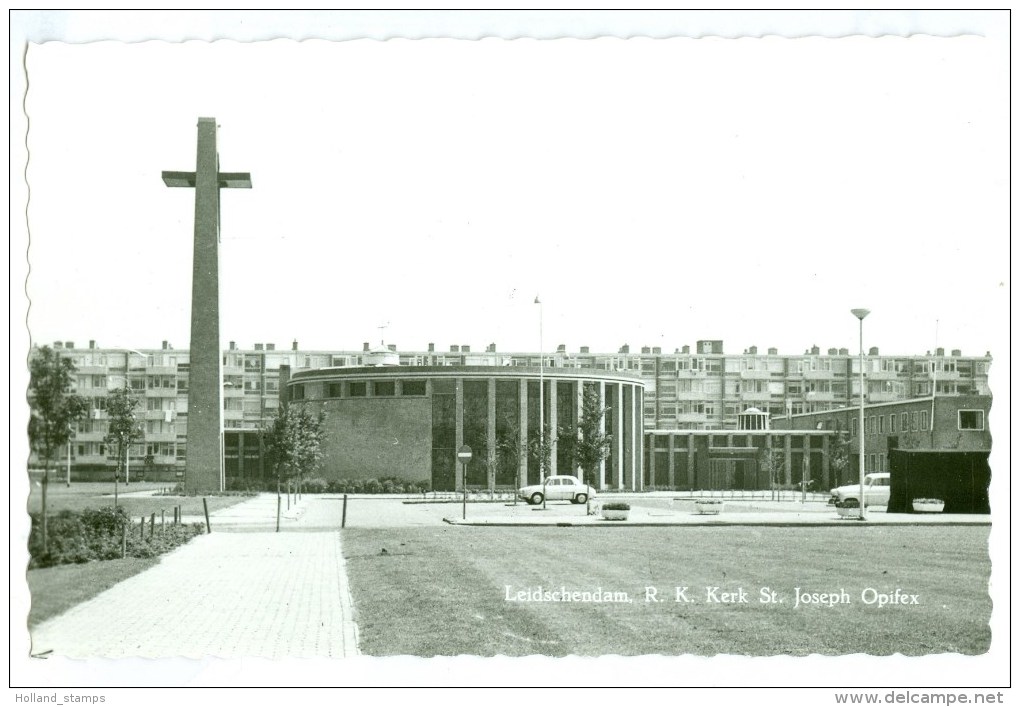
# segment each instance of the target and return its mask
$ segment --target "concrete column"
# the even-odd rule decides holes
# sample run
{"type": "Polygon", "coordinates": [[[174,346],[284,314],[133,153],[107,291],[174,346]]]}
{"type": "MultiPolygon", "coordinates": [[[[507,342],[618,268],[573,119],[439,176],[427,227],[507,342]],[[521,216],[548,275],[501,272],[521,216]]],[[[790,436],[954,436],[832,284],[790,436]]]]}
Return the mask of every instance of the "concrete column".
{"type": "MultiPolygon", "coordinates": [[[[464,382],[462,378],[455,378],[455,453],[464,443],[463,423],[464,413],[464,382]]],[[[457,490],[464,488],[464,466],[459,460],[455,459],[455,485],[457,490]]]]}
{"type": "Polygon", "coordinates": [[[792,483],[792,435],[788,434],[784,436],[784,482],[787,486],[792,483]]]}
{"type": "Polygon", "coordinates": [[[688,451],[687,456],[687,469],[688,483],[692,491],[695,487],[696,476],[695,471],[695,449],[694,440],[695,438],[693,433],[689,433],[687,436],[688,451]]]}
{"type": "Polygon", "coordinates": [[[809,480],[810,460],[811,451],[810,444],[810,438],[808,435],[804,435],[802,442],[804,452],[802,456],[801,483],[802,481],[809,480]]]}
{"type": "MultiPolygon", "coordinates": [[[[655,487],[656,483],[656,435],[649,435],[649,452],[650,456],[649,461],[650,485],[655,487]]],[[[642,438],[642,445],[644,441],[642,438]]]]}
{"type": "Polygon", "coordinates": [[[527,472],[529,441],[528,410],[528,383],[527,379],[523,378],[519,381],[519,452],[518,476],[519,480],[518,487],[527,485],[527,472]]]}
{"type": "Polygon", "coordinates": [[[635,412],[632,436],[634,453],[634,490],[643,490],[643,457],[644,453],[643,434],[643,389],[632,385],[632,392],[635,412]]]}
{"type": "Polygon", "coordinates": [[[833,485],[831,482],[830,457],[830,435],[823,436],[822,449],[822,489],[819,490],[825,491],[829,490],[833,485]]]}
{"type": "Polygon", "coordinates": [[[557,389],[557,381],[554,379],[545,378],[549,384],[549,394],[546,403],[546,409],[549,415],[550,433],[552,441],[550,447],[549,475],[554,475],[558,474],[557,454],[558,418],[557,389]]]}
{"type": "MultiPolygon", "coordinates": [[[[606,461],[604,457],[600,462],[599,466],[598,487],[600,490],[605,488],[606,461]]],[[[599,381],[599,394],[604,408],[605,406],[605,402],[606,398],[605,393],[605,381],[599,381]]],[[[607,433],[607,422],[605,416],[603,416],[601,427],[603,433],[607,433]]]]}
{"type": "MultiPolygon", "coordinates": [[[[635,468],[640,458],[640,452],[641,442],[634,437],[637,430],[638,405],[639,401],[635,390],[631,388],[631,404],[628,424],[630,432],[629,436],[630,444],[627,454],[630,467],[630,481],[629,490],[635,490],[638,488],[637,483],[637,475],[642,474],[642,470],[635,468]]],[[[643,414],[643,409],[639,414],[643,414]]]]}
{"type": "Polygon", "coordinates": [[[487,456],[486,460],[488,488],[490,492],[494,491],[495,483],[495,465],[488,463],[496,458],[496,378],[488,378],[487,433],[486,443],[487,447],[487,456]]]}
{"type": "MultiPolygon", "coordinates": [[[[576,381],[577,394],[575,400],[575,411],[574,418],[576,422],[580,421],[581,414],[583,407],[583,401],[584,383],[581,379],[576,381]]],[[[571,472],[572,474],[579,475],[582,481],[586,480],[585,477],[585,471],[579,468],[575,463],[574,469],[571,472]]]]}
{"type": "Polygon", "coordinates": [[[617,441],[616,447],[617,451],[617,488],[624,489],[624,436],[623,432],[624,426],[624,419],[627,413],[624,407],[623,384],[615,384],[616,391],[614,396],[618,411],[614,418],[616,424],[614,434],[617,441]]]}
{"type": "Polygon", "coordinates": [[[670,433],[668,440],[668,455],[669,459],[668,466],[668,483],[671,488],[675,488],[675,435],[670,433]]]}

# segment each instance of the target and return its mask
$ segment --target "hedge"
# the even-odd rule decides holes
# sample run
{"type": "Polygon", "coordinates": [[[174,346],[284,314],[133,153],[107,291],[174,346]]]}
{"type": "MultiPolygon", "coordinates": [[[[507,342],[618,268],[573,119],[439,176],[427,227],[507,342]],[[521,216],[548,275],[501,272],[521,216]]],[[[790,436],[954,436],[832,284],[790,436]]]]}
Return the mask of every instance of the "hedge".
{"type": "MultiPolygon", "coordinates": [[[[421,494],[430,491],[430,482],[426,480],[422,481],[410,481],[394,477],[389,477],[382,479],[327,479],[312,477],[301,480],[301,489],[303,493],[316,494],[328,493],[333,494],[351,493],[364,494],[421,494]]],[[[277,480],[258,480],[228,479],[227,488],[232,491],[252,491],[277,492],[277,480]]],[[[285,490],[288,484],[284,480],[280,487],[285,490]]],[[[297,480],[291,479],[292,484],[296,484],[297,480]]]]}

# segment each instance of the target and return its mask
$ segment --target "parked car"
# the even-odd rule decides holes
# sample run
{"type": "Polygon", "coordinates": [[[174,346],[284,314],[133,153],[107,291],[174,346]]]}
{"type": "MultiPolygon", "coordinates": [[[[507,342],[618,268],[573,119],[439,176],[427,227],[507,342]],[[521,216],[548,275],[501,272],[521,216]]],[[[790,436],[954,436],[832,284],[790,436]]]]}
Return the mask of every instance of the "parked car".
{"type": "MultiPolygon", "coordinates": [[[[888,506],[890,493],[890,472],[879,472],[866,474],[864,481],[865,506],[888,506]]],[[[832,489],[829,503],[844,502],[852,500],[860,504],[860,484],[856,483],[832,489]]]]}
{"type": "Polygon", "coordinates": [[[544,501],[568,500],[573,503],[586,503],[588,499],[596,497],[596,489],[582,482],[574,476],[554,475],[546,478],[542,484],[531,485],[523,487],[518,490],[518,497],[533,505],[540,504],[544,501]]]}

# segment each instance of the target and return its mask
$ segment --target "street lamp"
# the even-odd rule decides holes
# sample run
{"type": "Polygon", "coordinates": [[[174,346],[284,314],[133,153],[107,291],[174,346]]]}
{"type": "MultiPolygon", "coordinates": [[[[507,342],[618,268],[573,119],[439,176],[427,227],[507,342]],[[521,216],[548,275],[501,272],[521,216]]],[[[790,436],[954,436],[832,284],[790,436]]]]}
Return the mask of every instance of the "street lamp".
{"type": "Polygon", "coordinates": [[[865,452],[864,445],[865,441],[864,424],[865,390],[863,337],[863,320],[871,311],[867,309],[851,309],[852,314],[859,320],[859,369],[860,391],[859,420],[859,473],[860,499],[859,520],[866,520],[865,501],[865,452]]]}
{"type": "Polygon", "coordinates": [[[540,481],[544,483],[545,475],[545,452],[544,429],[544,357],[543,334],[543,314],[542,303],[537,295],[533,303],[539,305],[540,319],[540,325],[539,329],[540,339],[539,353],[540,357],[540,416],[539,421],[540,443],[539,451],[540,455],[539,459],[540,481]]]}

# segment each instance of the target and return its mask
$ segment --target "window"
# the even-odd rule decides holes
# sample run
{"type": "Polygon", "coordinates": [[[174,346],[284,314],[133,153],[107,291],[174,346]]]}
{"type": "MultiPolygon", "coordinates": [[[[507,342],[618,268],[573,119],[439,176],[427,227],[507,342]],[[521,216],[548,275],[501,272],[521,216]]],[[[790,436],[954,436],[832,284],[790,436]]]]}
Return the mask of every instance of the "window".
{"type": "Polygon", "coordinates": [[[888,421],[889,433],[895,433],[896,429],[896,414],[890,414],[888,421]]]}
{"type": "Polygon", "coordinates": [[[365,397],[367,394],[367,383],[363,381],[359,382],[351,382],[349,385],[349,397],[365,397]]]}
{"type": "Polygon", "coordinates": [[[375,381],[373,387],[375,396],[395,396],[395,381],[375,381]]]}
{"type": "Polygon", "coordinates": [[[921,411],[920,416],[919,429],[923,431],[929,430],[929,413],[926,411],[921,411]]]}
{"type": "Polygon", "coordinates": [[[904,412],[900,414],[900,431],[904,432],[908,431],[908,424],[909,426],[908,417],[908,413],[904,412]]]}
{"type": "Polygon", "coordinates": [[[851,426],[851,432],[852,436],[857,436],[858,432],[859,422],[857,418],[853,418],[851,426]]]}
{"type": "Polygon", "coordinates": [[[424,396],[426,393],[426,381],[422,380],[416,380],[414,381],[403,381],[401,388],[402,395],[409,396],[424,396]]]}
{"type": "Polygon", "coordinates": [[[958,410],[958,429],[963,430],[984,430],[984,410],[958,410]]]}
{"type": "Polygon", "coordinates": [[[885,416],[878,416],[877,421],[877,434],[884,434],[885,430],[885,416]]]}
{"type": "Polygon", "coordinates": [[[305,390],[303,385],[294,385],[291,389],[291,396],[293,400],[303,400],[305,396],[305,390]]]}
{"type": "Polygon", "coordinates": [[[915,432],[918,428],[917,421],[918,423],[918,416],[917,412],[911,412],[910,415],[910,430],[915,432]]]}
{"type": "Polygon", "coordinates": [[[330,383],[327,387],[327,397],[332,398],[337,398],[341,397],[341,383],[330,383]]]}

